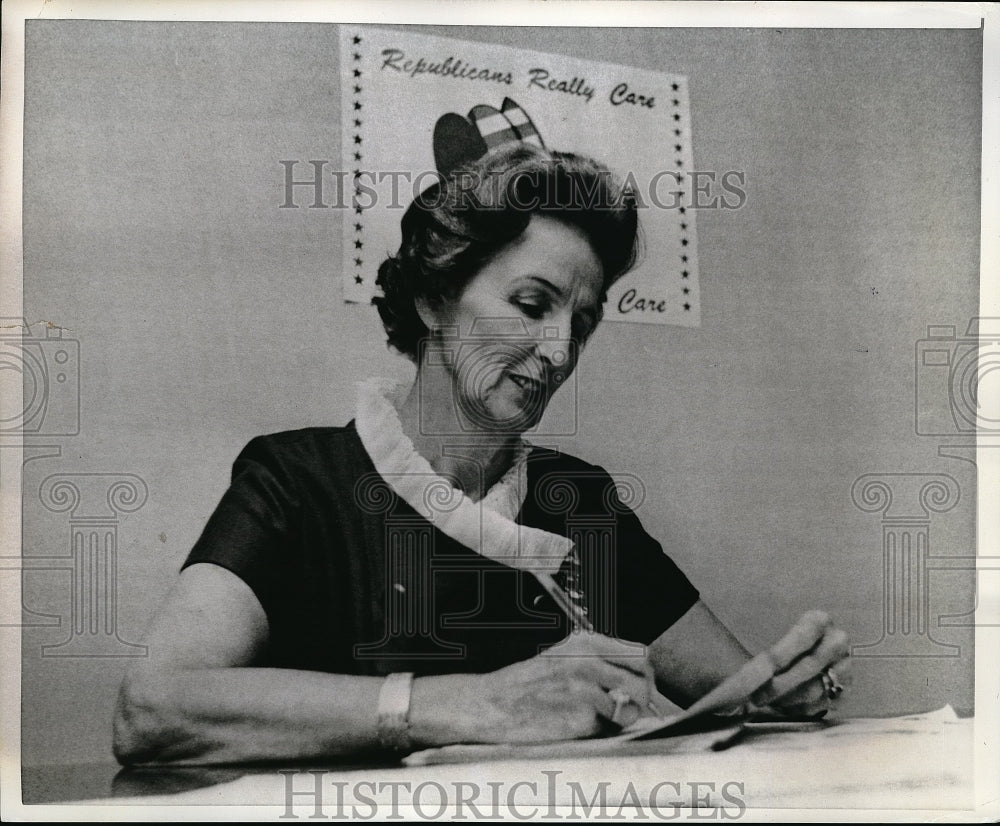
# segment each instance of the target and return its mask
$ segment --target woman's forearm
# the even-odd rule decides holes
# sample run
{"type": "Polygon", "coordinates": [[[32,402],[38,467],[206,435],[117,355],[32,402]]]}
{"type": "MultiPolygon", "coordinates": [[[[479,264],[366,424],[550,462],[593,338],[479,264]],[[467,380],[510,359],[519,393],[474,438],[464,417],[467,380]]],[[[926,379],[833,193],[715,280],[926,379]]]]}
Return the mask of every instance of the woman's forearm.
{"type": "MultiPolygon", "coordinates": [[[[177,669],[168,674],[138,669],[122,685],[115,722],[114,753],[123,764],[150,763],[216,763],[319,758],[378,751],[377,701],[383,678],[280,669],[243,667],[177,669]]],[[[451,694],[442,683],[476,679],[470,675],[452,675],[446,678],[428,677],[415,681],[414,698],[419,725],[414,731],[416,746],[438,745],[462,739],[462,715],[449,714],[444,698],[451,694]]]]}
{"type": "Polygon", "coordinates": [[[752,655],[700,599],[689,611],[649,646],[649,656],[660,690],[673,701],[685,707],[705,694],[742,666],[752,655]]]}
{"type": "Polygon", "coordinates": [[[114,729],[114,753],[122,763],[171,762],[198,763],[239,762],[253,760],[310,758],[368,750],[377,744],[375,699],[379,689],[380,679],[263,668],[221,668],[176,669],[169,672],[139,669],[128,676],[120,691],[114,729]]]}
{"type": "MultiPolygon", "coordinates": [[[[121,685],[114,725],[114,752],[121,763],[212,763],[321,758],[361,753],[378,749],[377,706],[383,678],[259,667],[269,643],[267,617],[249,586],[223,567],[202,563],[185,568],[144,639],[150,655],[136,662],[121,685]]],[[[459,674],[415,679],[411,700],[411,734],[415,746],[433,746],[470,738],[482,715],[476,700],[481,693],[477,675],[459,674]]]]}

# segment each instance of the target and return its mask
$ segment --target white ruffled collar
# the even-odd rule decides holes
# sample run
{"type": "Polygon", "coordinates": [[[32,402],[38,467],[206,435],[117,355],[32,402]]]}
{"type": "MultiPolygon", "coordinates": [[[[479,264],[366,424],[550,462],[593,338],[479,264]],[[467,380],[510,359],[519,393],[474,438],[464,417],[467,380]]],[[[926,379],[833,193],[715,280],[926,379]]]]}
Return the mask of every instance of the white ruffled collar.
{"type": "Polygon", "coordinates": [[[480,501],[476,502],[435,471],[403,431],[397,410],[409,390],[408,384],[397,384],[385,379],[374,378],[359,382],[355,422],[358,434],[377,471],[403,500],[445,534],[467,547],[497,562],[526,571],[554,574],[572,548],[572,542],[566,537],[515,523],[527,492],[527,457],[533,447],[522,439],[511,467],[480,501]]]}

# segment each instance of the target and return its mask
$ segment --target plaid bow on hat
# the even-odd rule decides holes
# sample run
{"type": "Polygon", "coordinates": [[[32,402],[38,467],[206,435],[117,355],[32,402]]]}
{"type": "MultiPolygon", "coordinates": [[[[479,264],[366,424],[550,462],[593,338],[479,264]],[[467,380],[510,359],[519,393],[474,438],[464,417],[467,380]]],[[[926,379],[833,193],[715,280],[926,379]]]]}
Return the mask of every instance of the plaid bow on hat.
{"type": "Polygon", "coordinates": [[[530,144],[544,149],[545,145],[533,122],[524,110],[510,98],[504,98],[500,110],[483,104],[472,107],[467,118],[454,113],[448,113],[439,118],[434,128],[433,145],[436,166],[441,175],[447,175],[463,164],[476,160],[487,154],[517,143],[530,144]]]}

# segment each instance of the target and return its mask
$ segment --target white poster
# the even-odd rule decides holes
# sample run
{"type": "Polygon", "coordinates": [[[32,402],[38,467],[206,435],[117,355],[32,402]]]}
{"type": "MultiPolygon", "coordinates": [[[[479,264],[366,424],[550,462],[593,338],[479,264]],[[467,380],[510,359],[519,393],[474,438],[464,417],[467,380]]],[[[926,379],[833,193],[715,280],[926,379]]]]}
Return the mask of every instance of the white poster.
{"type": "Polygon", "coordinates": [[[637,266],[610,289],[604,320],[700,326],[695,206],[720,205],[725,194],[736,205],[739,190],[712,194],[709,187],[719,181],[700,180],[694,170],[687,77],[482,43],[359,26],[344,26],[341,39],[342,109],[342,158],[338,196],[345,211],[343,277],[345,301],[368,303],[378,290],[375,281],[380,262],[398,249],[400,217],[415,196],[438,180],[433,145],[435,123],[447,113],[468,119],[474,107],[490,107],[500,119],[513,112],[530,119],[546,148],[591,156],[609,167],[633,190],[640,216],[643,252],[637,266]]]}

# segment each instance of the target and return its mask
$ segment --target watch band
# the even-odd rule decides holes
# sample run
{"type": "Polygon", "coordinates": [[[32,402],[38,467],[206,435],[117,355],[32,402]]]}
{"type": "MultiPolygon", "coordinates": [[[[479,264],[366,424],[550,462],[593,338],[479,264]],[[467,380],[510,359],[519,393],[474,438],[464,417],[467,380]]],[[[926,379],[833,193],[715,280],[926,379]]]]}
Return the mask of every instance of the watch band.
{"type": "Polygon", "coordinates": [[[377,704],[377,731],[380,744],[385,749],[402,752],[410,750],[412,746],[409,731],[409,716],[410,700],[414,674],[410,672],[396,672],[387,675],[380,689],[377,704]]]}

